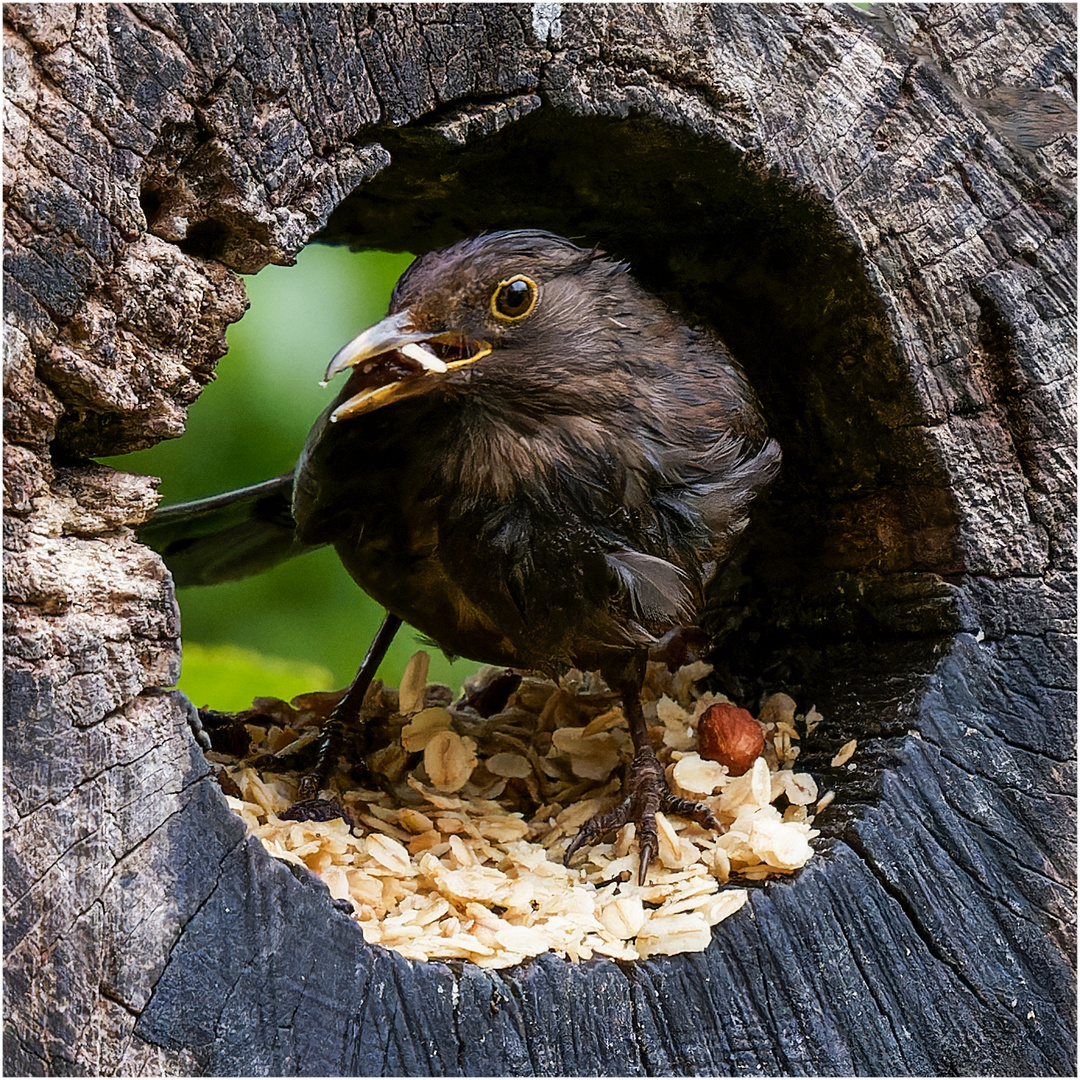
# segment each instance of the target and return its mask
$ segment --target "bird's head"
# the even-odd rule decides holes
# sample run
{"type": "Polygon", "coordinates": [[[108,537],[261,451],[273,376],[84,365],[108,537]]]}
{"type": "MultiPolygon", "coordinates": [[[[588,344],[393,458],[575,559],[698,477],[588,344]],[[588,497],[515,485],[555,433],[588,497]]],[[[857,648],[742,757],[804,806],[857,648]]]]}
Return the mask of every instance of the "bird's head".
{"type": "Polygon", "coordinates": [[[647,296],[625,273],[625,266],[553,234],[537,230],[514,230],[487,234],[416,259],[396,285],[387,316],[349,342],[333,357],[325,377],[327,381],[349,368],[353,371],[341,401],[329,418],[337,422],[434,389],[463,385],[471,376],[464,373],[486,358],[483,368],[497,378],[499,373],[518,378],[550,362],[578,371],[602,350],[595,348],[600,337],[629,331],[619,314],[625,314],[628,289],[635,294],[637,322],[641,321],[640,299],[647,296]]]}

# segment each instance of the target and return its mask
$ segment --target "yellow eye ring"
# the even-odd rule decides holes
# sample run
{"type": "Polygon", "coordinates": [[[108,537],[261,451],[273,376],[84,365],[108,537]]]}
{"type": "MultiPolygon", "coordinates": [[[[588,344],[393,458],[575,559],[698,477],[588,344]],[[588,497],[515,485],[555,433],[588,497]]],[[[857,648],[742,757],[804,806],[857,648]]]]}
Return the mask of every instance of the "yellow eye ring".
{"type": "Polygon", "coordinates": [[[499,283],[492,295],[489,308],[494,317],[505,322],[517,322],[523,320],[534,310],[538,297],[538,287],[533,280],[523,275],[517,275],[499,283]]]}

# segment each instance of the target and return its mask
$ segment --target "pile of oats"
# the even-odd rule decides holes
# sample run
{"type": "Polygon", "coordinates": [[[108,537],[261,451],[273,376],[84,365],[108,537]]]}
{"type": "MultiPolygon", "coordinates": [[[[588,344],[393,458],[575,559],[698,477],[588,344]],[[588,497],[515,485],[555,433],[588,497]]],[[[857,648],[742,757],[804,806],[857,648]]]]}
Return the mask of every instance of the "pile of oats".
{"type": "Polygon", "coordinates": [[[618,699],[596,675],[571,672],[558,682],[527,675],[511,693],[500,669],[485,669],[467,683],[462,701],[451,704],[448,689],[427,683],[428,656],[419,652],[409,664],[397,693],[375,682],[364,705],[376,732],[365,764],[384,790],[355,789],[345,773],[333,777],[323,794],[342,803],[355,821],[295,822],[278,818],[295,798],[298,769],[289,760],[314,739],[335,695],[306,695],[289,703],[261,698],[243,720],[252,745],[241,758],[212,752],[231,780],[221,777],[231,805],[272,856],[314,870],[337,899],[349,902],[366,939],[413,959],[462,958],[483,967],[505,968],[550,950],[576,961],[599,954],[623,960],[704,950],[713,926],[746,904],[747,891],[736,883],[792,873],[812,858],[813,814],[829,801],[809,774],[794,771],[799,740],[822,720],[813,709],[799,717],[789,696],[774,694],[760,711],[766,749],[748,772],[738,777],[696,753],[696,724],[709,705],[728,699],[696,689],[711,667],[698,661],[672,672],[662,663],[650,663],[642,701],[674,793],[708,802],[724,827],[719,836],[681,818],[658,816],[659,847],[644,887],[637,885],[638,858],[631,824],[611,841],[583,849],[569,869],[561,862],[568,843],[588,817],[615,804],[631,745],[618,699]],[[486,720],[473,709],[487,694],[500,708],[486,720]]]}

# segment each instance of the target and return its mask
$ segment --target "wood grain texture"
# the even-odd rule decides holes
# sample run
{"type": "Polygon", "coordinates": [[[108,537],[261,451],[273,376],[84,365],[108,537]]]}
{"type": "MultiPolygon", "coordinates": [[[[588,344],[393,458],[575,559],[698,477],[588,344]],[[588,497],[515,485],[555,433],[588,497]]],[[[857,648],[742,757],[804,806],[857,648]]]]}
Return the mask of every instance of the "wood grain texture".
{"type": "Polygon", "coordinates": [[[5,1071],[14,1074],[1075,1074],[1075,375],[1075,20],[1065,5],[902,5],[870,18],[834,5],[123,5],[5,4],[5,1071]],[[477,231],[507,226],[543,227],[599,243],[689,316],[712,324],[748,369],[785,451],[785,476],[760,511],[747,554],[710,611],[719,671],[742,698],[783,687],[828,716],[827,739],[804,760],[841,794],[826,818],[825,854],[796,878],[756,891],[747,909],[718,927],[707,953],[626,965],[541,958],[508,973],[412,962],[371,947],[318,883],[266,857],[228,811],[189,733],[178,694],[179,621],[166,569],[130,532],[153,511],[153,484],[88,461],[177,435],[246,305],[238,274],[289,261],[309,240],[424,251],[477,231]],[[856,773],[829,771],[830,752],[852,735],[861,739],[856,773]]]}

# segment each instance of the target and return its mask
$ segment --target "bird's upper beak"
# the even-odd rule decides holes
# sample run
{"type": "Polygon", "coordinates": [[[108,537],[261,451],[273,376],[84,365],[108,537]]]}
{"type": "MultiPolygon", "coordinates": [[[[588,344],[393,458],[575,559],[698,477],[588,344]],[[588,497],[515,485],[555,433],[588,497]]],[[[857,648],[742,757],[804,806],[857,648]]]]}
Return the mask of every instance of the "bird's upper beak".
{"type": "Polygon", "coordinates": [[[337,352],[326,371],[324,383],[348,368],[355,370],[347,388],[358,390],[334,410],[330,417],[331,422],[372,411],[392,402],[431,389],[435,377],[475,362],[492,351],[489,343],[471,339],[455,330],[422,330],[416,327],[411,311],[405,310],[388,316],[363,332],[337,352]]]}

